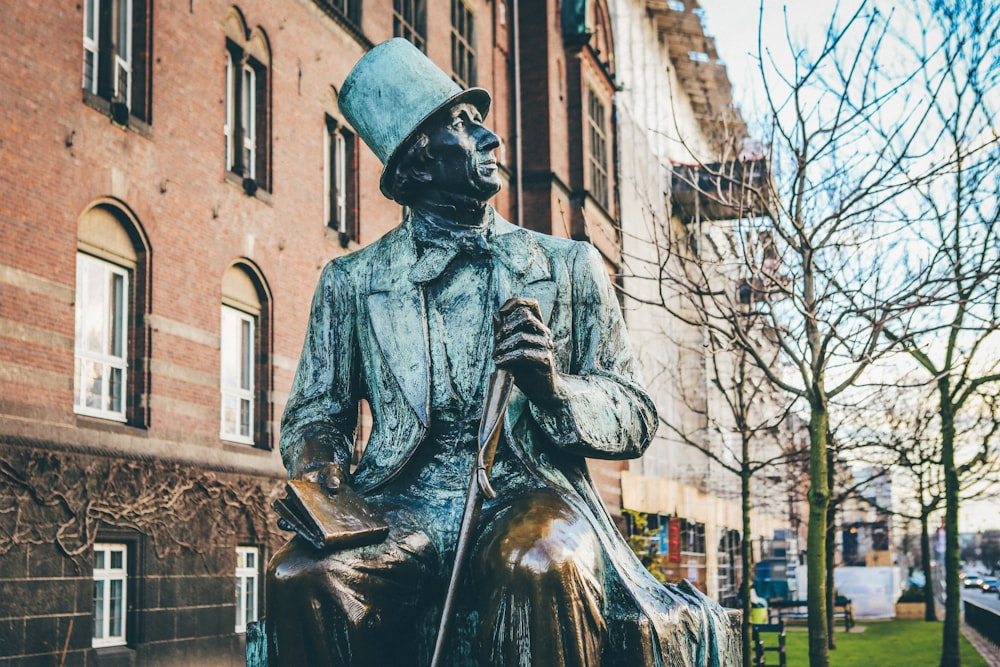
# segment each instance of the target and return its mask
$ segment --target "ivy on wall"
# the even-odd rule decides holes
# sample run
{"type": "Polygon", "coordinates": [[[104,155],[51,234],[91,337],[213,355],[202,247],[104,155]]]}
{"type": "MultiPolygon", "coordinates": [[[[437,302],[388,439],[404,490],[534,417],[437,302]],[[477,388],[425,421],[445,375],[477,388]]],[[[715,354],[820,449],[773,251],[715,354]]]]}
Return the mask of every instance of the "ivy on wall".
{"type": "Polygon", "coordinates": [[[277,546],[288,536],[279,530],[270,504],[284,486],[281,480],[222,474],[155,460],[137,461],[40,450],[10,448],[0,452],[0,557],[18,547],[31,544],[53,544],[80,568],[103,526],[133,529],[148,537],[158,559],[185,552],[204,554],[213,547],[245,540],[256,544],[277,546]]]}

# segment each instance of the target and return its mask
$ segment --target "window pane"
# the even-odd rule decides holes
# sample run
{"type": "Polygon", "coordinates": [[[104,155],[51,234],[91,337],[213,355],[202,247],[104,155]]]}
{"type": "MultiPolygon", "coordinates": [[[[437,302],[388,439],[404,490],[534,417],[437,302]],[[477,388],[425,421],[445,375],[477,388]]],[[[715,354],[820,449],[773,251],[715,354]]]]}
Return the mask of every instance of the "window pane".
{"type": "Polygon", "coordinates": [[[104,384],[103,379],[103,364],[92,362],[85,362],[83,382],[84,390],[84,405],[89,408],[102,409],[103,407],[104,384]]]}
{"type": "MultiPolygon", "coordinates": [[[[109,377],[108,388],[109,392],[107,410],[114,412],[121,412],[123,408],[122,402],[123,392],[122,382],[123,372],[120,368],[109,367],[109,377]]],[[[111,558],[114,560],[114,553],[111,558]]]]}
{"type": "Polygon", "coordinates": [[[123,569],[123,552],[119,550],[115,550],[110,552],[110,569],[123,569]]]}
{"type": "Polygon", "coordinates": [[[123,580],[110,580],[109,611],[109,637],[119,637],[123,636],[123,580]]]}
{"type": "Polygon", "coordinates": [[[92,40],[96,39],[96,24],[97,0],[85,0],[85,6],[84,10],[85,18],[85,37],[92,40]]]}
{"type": "Polygon", "coordinates": [[[227,49],[226,58],[226,89],[225,93],[226,103],[226,122],[224,128],[224,132],[226,140],[226,154],[225,160],[227,172],[233,169],[233,131],[235,116],[235,110],[233,64],[232,56],[227,49]]]}
{"type": "Polygon", "coordinates": [[[240,388],[246,390],[252,390],[253,356],[253,338],[252,323],[247,320],[241,320],[241,377],[240,388]]]}
{"type": "Polygon", "coordinates": [[[244,627],[245,619],[245,598],[244,594],[245,580],[243,577],[237,577],[236,584],[236,597],[237,629],[240,629],[244,627]]]}
{"type": "Polygon", "coordinates": [[[221,353],[221,382],[224,389],[234,388],[238,386],[239,368],[240,357],[238,348],[236,343],[239,339],[240,327],[241,323],[237,316],[229,308],[222,308],[221,353]]]}
{"type": "Polygon", "coordinates": [[[131,59],[131,32],[130,28],[131,18],[130,14],[132,0],[117,0],[116,7],[117,22],[116,39],[116,50],[119,56],[128,63],[131,59]]]}
{"type": "Polygon", "coordinates": [[[109,354],[119,358],[123,357],[125,324],[124,320],[125,310],[125,283],[124,276],[110,271],[110,278],[109,293],[110,301],[109,314],[110,318],[109,327],[109,354]]]}
{"type": "Polygon", "coordinates": [[[104,638],[104,581],[94,581],[94,639],[100,639],[104,638]]]}
{"type": "Polygon", "coordinates": [[[105,569],[105,551],[101,550],[95,550],[95,569],[105,569]]]}
{"type": "Polygon", "coordinates": [[[252,551],[245,552],[245,567],[250,568],[256,568],[256,553],[252,551]]]}
{"type": "Polygon", "coordinates": [[[251,419],[251,402],[246,399],[240,399],[240,435],[249,437],[251,434],[251,429],[250,425],[251,419]]]}
{"type": "Polygon", "coordinates": [[[77,344],[78,350],[89,352],[102,353],[105,348],[105,304],[106,294],[104,266],[84,256],[78,256],[76,304],[77,316],[77,344]]]}
{"type": "Polygon", "coordinates": [[[90,50],[86,50],[84,56],[84,66],[83,89],[96,93],[96,54],[90,50]]]}
{"type": "Polygon", "coordinates": [[[255,598],[255,582],[254,578],[247,578],[246,583],[246,603],[244,624],[252,622],[256,619],[255,607],[256,609],[255,598]]]}
{"type": "Polygon", "coordinates": [[[232,434],[236,432],[238,399],[231,395],[223,395],[222,402],[222,433],[232,434]]]}

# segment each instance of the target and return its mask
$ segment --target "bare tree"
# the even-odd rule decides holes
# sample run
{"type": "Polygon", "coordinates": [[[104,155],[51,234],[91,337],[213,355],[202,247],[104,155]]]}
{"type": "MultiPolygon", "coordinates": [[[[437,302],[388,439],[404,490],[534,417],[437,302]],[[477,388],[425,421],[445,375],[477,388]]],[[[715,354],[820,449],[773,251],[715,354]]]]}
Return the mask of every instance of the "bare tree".
{"type": "MultiPolygon", "coordinates": [[[[881,459],[892,468],[894,484],[904,489],[903,497],[909,500],[898,507],[876,506],[877,509],[920,524],[920,568],[924,575],[925,620],[937,621],[933,573],[931,565],[930,517],[945,505],[944,468],[942,464],[943,447],[938,385],[932,381],[916,386],[910,380],[911,372],[869,399],[865,410],[859,412],[859,422],[865,425],[855,433],[885,453],[881,459]]],[[[1000,481],[1000,454],[996,435],[1000,427],[999,402],[991,395],[974,413],[968,410],[955,424],[954,448],[962,457],[957,469],[960,499],[984,498],[997,492],[1000,481]]]]}
{"type": "Polygon", "coordinates": [[[948,531],[948,597],[942,665],[956,665],[959,604],[957,529],[960,463],[955,460],[955,422],[958,412],[985,405],[1000,370],[984,361],[999,359],[992,336],[999,323],[998,298],[997,192],[1000,188],[995,113],[1000,43],[996,4],[949,0],[913,0],[909,6],[883,11],[878,0],[865,0],[847,16],[833,15],[823,42],[804,49],[788,42],[792,65],[782,71],[768,47],[757,41],[768,121],[751,156],[741,142],[717,142],[721,153],[709,164],[692,150],[695,167],[675,170],[674,213],[686,223],[681,230],[666,226],[656,239],[655,270],[634,272],[657,281],[659,300],[643,296],[692,326],[711,331],[745,353],[772,386],[804,405],[809,419],[809,512],[807,545],[810,666],[829,665],[826,545],[831,497],[828,436],[838,425],[831,421],[831,405],[854,388],[871,365],[896,348],[903,348],[929,373],[938,391],[948,531]],[[678,182],[694,203],[678,212],[678,182]],[[749,306],[760,326],[742,327],[749,306]]]}
{"type": "MultiPolygon", "coordinates": [[[[1000,7],[995,1],[935,0],[928,5],[915,3],[919,41],[906,34],[898,40],[920,68],[917,93],[929,101],[920,152],[887,141],[890,150],[902,158],[911,179],[907,197],[896,200],[900,214],[911,220],[912,236],[918,239],[911,252],[924,266],[910,265],[921,284],[921,302],[898,324],[885,328],[886,336],[910,354],[936,388],[942,465],[944,475],[946,606],[941,666],[959,666],[959,635],[961,594],[958,525],[962,475],[976,459],[989,458],[996,428],[986,427],[981,444],[965,461],[957,446],[962,421],[980,424],[1000,386],[1000,356],[996,352],[1000,336],[1000,238],[997,223],[1000,218],[1000,144],[996,130],[1000,109],[1000,7]]],[[[892,121],[884,117],[879,129],[888,138],[892,121]]]]}
{"type": "Polygon", "coordinates": [[[913,323],[911,304],[941,292],[930,279],[933,261],[912,261],[907,278],[895,267],[907,256],[908,220],[898,214],[901,200],[945,171],[957,158],[951,154],[930,161],[925,134],[933,124],[933,98],[912,95],[914,86],[946,70],[926,71],[932,64],[914,58],[904,64],[886,47],[896,28],[892,18],[868,0],[847,16],[833,16],[823,42],[811,50],[788,44],[793,64],[790,71],[777,71],[769,49],[759,43],[760,67],[769,121],[761,135],[762,147],[751,157],[744,146],[730,141],[715,162],[679,172],[687,191],[694,191],[694,211],[681,211],[687,222],[684,230],[664,229],[656,258],[662,306],[681,321],[714,333],[734,349],[740,349],[775,389],[804,404],[809,420],[809,511],[807,545],[810,667],[826,667],[829,663],[826,544],[830,498],[828,434],[837,426],[831,423],[831,402],[850,390],[872,363],[907,339],[913,323]],[[749,308],[760,325],[743,327],[749,308]],[[767,177],[760,177],[761,164],[771,167],[767,177]]]}
{"type": "MultiPolygon", "coordinates": [[[[702,327],[703,336],[699,342],[699,349],[685,351],[688,356],[703,356],[706,387],[699,385],[698,378],[684,377],[682,372],[674,375],[675,385],[685,408],[699,419],[661,417],[661,425],[680,441],[699,452],[738,480],[741,515],[741,570],[739,594],[742,610],[743,666],[750,667],[752,658],[750,625],[751,595],[754,568],[752,514],[768,496],[787,493],[772,479],[781,479],[779,468],[801,458],[803,453],[786,434],[786,420],[791,404],[786,395],[777,392],[753,361],[747,351],[734,340],[737,334],[712,327],[702,327]],[[765,489],[759,494],[754,487],[765,489]]],[[[759,328],[759,316],[752,308],[746,308],[743,319],[733,323],[747,330],[759,328]]],[[[683,350],[689,343],[678,337],[670,341],[683,350]]]]}
{"type": "MultiPolygon", "coordinates": [[[[879,253],[900,226],[881,217],[883,209],[904,187],[900,160],[869,140],[868,127],[892,100],[893,89],[881,92],[874,83],[887,24],[866,2],[838,28],[831,28],[817,53],[794,50],[794,72],[775,76],[762,44],[761,71],[770,108],[770,123],[764,141],[773,177],[759,184],[743,180],[741,196],[759,216],[736,219],[730,235],[754,308],[764,324],[762,336],[733,326],[745,309],[732,290],[706,290],[712,271],[705,268],[706,254],[685,251],[691,244],[677,244],[674,250],[684,270],[671,272],[663,278],[683,293],[696,295],[701,321],[711,328],[736,332],[736,340],[772,384],[807,405],[810,438],[807,553],[810,666],[828,666],[829,633],[827,624],[826,545],[829,500],[828,437],[830,430],[830,401],[849,389],[871,362],[891,346],[880,333],[908,295],[908,287],[885,279],[882,264],[889,255],[879,253]],[[778,350],[781,363],[773,364],[769,350],[778,350]]],[[[704,192],[709,198],[733,194],[730,187],[704,192]]],[[[718,182],[725,184],[728,174],[720,172],[718,182]]]]}
{"type": "Polygon", "coordinates": [[[877,396],[868,413],[870,419],[867,435],[886,452],[895,472],[894,481],[912,489],[911,501],[893,510],[897,516],[918,522],[920,529],[920,569],[925,579],[924,591],[925,621],[936,621],[937,617],[930,540],[930,517],[942,505],[944,493],[941,465],[939,431],[934,423],[936,412],[933,401],[928,402],[925,388],[895,386],[877,396]]]}

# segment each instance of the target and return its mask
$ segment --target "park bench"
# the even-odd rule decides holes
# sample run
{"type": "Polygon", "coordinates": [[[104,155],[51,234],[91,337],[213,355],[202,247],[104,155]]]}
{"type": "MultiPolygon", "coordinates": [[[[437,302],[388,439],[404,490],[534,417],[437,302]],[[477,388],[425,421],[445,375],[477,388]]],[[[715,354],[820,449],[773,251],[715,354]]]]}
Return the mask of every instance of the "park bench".
{"type": "MultiPolygon", "coordinates": [[[[808,618],[807,600],[790,600],[772,599],[768,601],[769,621],[773,623],[777,620],[804,620],[808,618]]],[[[834,605],[834,621],[843,620],[845,631],[850,631],[855,625],[852,612],[851,599],[841,596],[837,596],[834,605]]]]}
{"type": "Polygon", "coordinates": [[[752,660],[753,667],[767,667],[767,653],[772,652],[776,653],[778,657],[777,667],[787,667],[787,662],[785,646],[786,642],[784,620],[779,620],[776,624],[755,624],[751,625],[753,656],[752,660]],[[777,645],[766,645],[761,634],[777,633],[777,645]]]}

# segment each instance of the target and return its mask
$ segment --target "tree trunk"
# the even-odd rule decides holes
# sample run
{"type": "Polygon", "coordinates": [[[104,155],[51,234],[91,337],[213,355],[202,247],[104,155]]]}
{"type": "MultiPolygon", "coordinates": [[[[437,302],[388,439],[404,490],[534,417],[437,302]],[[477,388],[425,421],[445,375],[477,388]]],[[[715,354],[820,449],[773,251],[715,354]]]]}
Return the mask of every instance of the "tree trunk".
{"type": "MultiPolygon", "coordinates": [[[[835,587],[834,582],[836,531],[836,524],[835,520],[836,508],[832,501],[827,508],[827,528],[825,544],[826,570],[826,613],[828,640],[828,647],[832,650],[836,648],[834,610],[835,612],[835,587]]],[[[830,493],[834,490],[835,467],[834,452],[827,446],[827,480],[830,493]]]]}
{"type": "Polygon", "coordinates": [[[826,552],[827,510],[830,494],[827,471],[827,439],[829,416],[825,399],[818,395],[811,404],[810,427],[810,486],[808,494],[809,506],[809,517],[807,537],[807,586],[809,653],[809,667],[829,667],[829,654],[826,609],[826,552]]]}
{"type": "Polygon", "coordinates": [[[945,480],[945,592],[946,596],[942,651],[940,667],[960,667],[959,639],[961,612],[960,551],[958,529],[959,501],[959,482],[954,449],[955,427],[952,399],[948,375],[938,381],[939,388],[942,441],[942,464],[945,480]]]}
{"type": "Polygon", "coordinates": [[[751,607],[750,592],[752,584],[753,561],[752,556],[752,538],[750,517],[751,507],[751,476],[747,464],[749,453],[749,439],[744,436],[743,449],[743,464],[741,470],[741,493],[742,529],[741,550],[742,570],[741,574],[740,595],[743,609],[742,632],[742,667],[751,667],[751,634],[750,615],[751,607]]]}
{"type": "Polygon", "coordinates": [[[931,549],[929,531],[929,512],[922,510],[920,518],[920,525],[921,533],[920,537],[921,551],[921,568],[925,578],[924,592],[925,614],[925,621],[937,621],[931,561],[931,549]]]}
{"type": "Polygon", "coordinates": [[[832,650],[836,648],[835,631],[835,586],[834,582],[835,568],[835,509],[829,506],[827,514],[827,532],[825,544],[826,572],[826,616],[828,639],[828,647],[832,650]]]}

